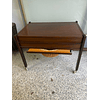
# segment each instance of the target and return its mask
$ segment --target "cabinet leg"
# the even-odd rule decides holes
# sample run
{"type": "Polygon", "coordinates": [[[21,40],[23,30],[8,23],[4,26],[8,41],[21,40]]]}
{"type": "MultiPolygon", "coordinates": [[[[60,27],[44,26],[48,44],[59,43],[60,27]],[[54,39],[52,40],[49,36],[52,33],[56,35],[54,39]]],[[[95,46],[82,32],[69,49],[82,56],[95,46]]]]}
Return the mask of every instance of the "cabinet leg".
{"type": "Polygon", "coordinates": [[[78,57],[77,61],[76,68],[74,72],[75,74],[78,70],[80,61],[83,49],[86,37],[84,34],[83,36],[80,48],[78,57]]]}
{"type": "Polygon", "coordinates": [[[18,40],[17,35],[13,38],[15,38],[19,51],[23,61],[25,68],[27,67],[27,63],[22,49],[19,44],[18,40]]]}

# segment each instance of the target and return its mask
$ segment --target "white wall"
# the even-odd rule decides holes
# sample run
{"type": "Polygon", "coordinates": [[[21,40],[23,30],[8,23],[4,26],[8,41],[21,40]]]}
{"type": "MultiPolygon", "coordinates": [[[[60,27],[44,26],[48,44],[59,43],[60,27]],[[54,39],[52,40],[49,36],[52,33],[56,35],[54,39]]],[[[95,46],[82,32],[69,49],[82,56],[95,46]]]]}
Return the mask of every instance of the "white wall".
{"type": "Polygon", "coordinates": [[[18,33],[24,26],[24,24],[21,13],[18,0],[12,0],[12,22],[16,23],[17,31],[18,33]]]}
{"type": "Polygon", "coordinates": [[[84,15],[86,11],[87,1],[85,0],[22,0],[22,4],[23,3],[27,20],[27,24],[29,21],[36,22],[61,22],[74,21],[78,20],[81,25],[84,19],[85,21],[84,16],[84,15]]]}

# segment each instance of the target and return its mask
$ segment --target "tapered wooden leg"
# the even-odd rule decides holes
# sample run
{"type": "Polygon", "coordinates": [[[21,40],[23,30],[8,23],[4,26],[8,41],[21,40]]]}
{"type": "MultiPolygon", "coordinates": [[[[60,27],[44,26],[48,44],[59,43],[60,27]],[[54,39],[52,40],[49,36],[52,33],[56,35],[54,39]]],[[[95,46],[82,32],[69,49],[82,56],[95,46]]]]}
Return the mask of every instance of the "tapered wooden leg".
{"type": "Polygon", "coordinates": [[[17,35],[13,37],[15,38],[19,51],[21,56],[25,67],[27,71],[27,63],[22,49],[20,46],[20,44],[19,44],[17,35]]]}
{"type": "Polygon", "coordinates": [[[83,36],[80,49],[79,52],[78,58],[77,61],[76,68],[74,72],[75,73],[76,73],[79,67],[79,65],[82,53],[85,41],[86,37],[84,34],[83,36]]]}

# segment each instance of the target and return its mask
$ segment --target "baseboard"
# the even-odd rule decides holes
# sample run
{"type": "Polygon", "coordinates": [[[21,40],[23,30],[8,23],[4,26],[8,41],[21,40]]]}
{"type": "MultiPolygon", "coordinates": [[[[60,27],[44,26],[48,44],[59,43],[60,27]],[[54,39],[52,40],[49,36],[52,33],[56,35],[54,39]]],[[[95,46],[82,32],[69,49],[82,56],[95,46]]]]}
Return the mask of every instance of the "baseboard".
{"type": "MultiPolygon", "coordinates": [[[[87,51],[87,48],[83,48],[83,51],[87,51]]],[[[79,49],[75,49],[77,50],[72,50],[75,51],[79,51],[79,49]]]]}
{"type": "Polygon", "coordinates": [[[83,51],[87,51],[87,48],[83,48],[83,51]]]}

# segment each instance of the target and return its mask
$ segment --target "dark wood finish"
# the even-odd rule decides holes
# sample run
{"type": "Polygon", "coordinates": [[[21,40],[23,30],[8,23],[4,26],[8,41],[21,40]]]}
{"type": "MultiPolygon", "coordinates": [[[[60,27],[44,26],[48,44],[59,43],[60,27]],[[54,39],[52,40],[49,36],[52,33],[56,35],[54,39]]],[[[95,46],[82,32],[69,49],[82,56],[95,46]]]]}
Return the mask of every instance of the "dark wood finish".
{"type": "Polygon", "coordinates": [[[16,41],[19,51],[23,61],[25,67],[27,67],[27,63],[22,49],[20,46],[20,44],[19,44],[17,35],[14,36],[14,37],[16,41]]]}
{"type": "Polygon", "coordinates": [[[53,22],[49,23],[51,22],[47,23],[49,22],[46,22],[42,23],[31,23],[26,25],[18,34],[19,37],[33,37],[31,38],[36,37],[42,37],[40,38],[45,37],[43,38],[47,37],[45,38],[49,37],[53,38],[52,37],[54,38],[55,36],[56,38],[58,37],[62,38],[60,37],[65,37],[73,39],[71,38],[81,38],[82,40],[82,34],[83,34],[79,29],[78,23],[74,22],[53,22]]]}
{"type": "Polygon", "coordinates": [[[15,35],[17,34],[16,24],[14,23],[12,23],[12,50],[14,51],[18,51],[18,49],[14,36],[15,35]]]}
{"type": "MultiPolygon", "coordinates": [[[[87,51],[87,48],[83,48],[83,51],[87,51]]],[[[80,49],[75,49],[72,51],[76,51],[80,49]]]]}
{"type": "Polygon", "coordinates": [[[17,44],[22,58],[25,66],[26,67],[27,65],[24,55],[22,51],[22,48],[31,48],[48,49],[63,49],[76,50],[80,50],[77,64],[76,69],[77,71],[79,64],[80,60],[83,47],[85,39],[84,36],[84,34],[78,24],[78,21],[74,22],[50,22],[36,23],[28,22],[30,23],[26,25],[18,34],[15,38],[16,38],[17,44]]]}
{"type": "Polygon", "coordinates": [[[86,37],[86,35],[84,33],[82,40],[81,47],[80,48],[78,57],[76,67],[76,72],[78,70],[81,57],[84,46],[85,41],[86,37]]]}
{"type": "Polygon", "coordinates": [[[25,43],[21,44],[21,47],[24,48],[38,48],[43,49],[41,48],[46,49],[73,49],[71,50],[75,49],[79,49],[80,48],[80,44],[32,44],[34,43],[30,44],[28,43],[25,43]]]}
{"type": "Polygon", "coordinates": [[[21,43],[56,43],[61,44],[74,43],[74,44],[77,43],[81,43],[82,38],[76,37],[55,37],[57,38],[53,37],[32,37],[34,38],[30,37],[19,37],[20,44],[21,43]]]}

